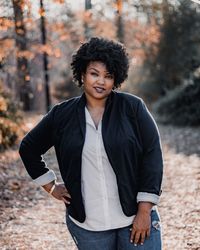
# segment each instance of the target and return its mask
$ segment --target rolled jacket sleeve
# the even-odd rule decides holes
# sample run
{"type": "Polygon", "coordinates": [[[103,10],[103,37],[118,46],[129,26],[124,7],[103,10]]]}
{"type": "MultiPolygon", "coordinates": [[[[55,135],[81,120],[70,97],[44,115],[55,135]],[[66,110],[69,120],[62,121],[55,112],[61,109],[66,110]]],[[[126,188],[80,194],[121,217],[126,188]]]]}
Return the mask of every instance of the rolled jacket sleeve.
{"type": "Polygon", "coordinates": [[[137,198],[137,201],[148,201],[157,204],[161,193],[161,187],[163,172],[163,161],[161,145],[159,132],[156,124],[153,118],[142,100],[139,104],[137,112],[137,117],[139,129],[140,134],[143,147],[143,154],[139,171],[139,190],[137,198]]]}
{"type": "Polygon", "coordinates": [[[159,195],[154,194],[150,193],[142,192],[138,192],[137,197],[137,203],[142,202],[148,202],[152,203],[156,205],[159,203],[159,195]]]}
{"type": "Polygon", "coordinates": [[[42,186],[51,182],[52,181],[57,179],[57,178],[53,170],[50,170],[44,174],[33,180],[36,185],[41,186],[42,186]]]}
{"type": "Polygon", "coordinates": [[[56,110],[57,106],[56,104],[41,120],[30,132],[25,135],[20,144],[19,153],[26,169],[29,174],[36,184],[40,185],[44,185],[50,182],[56,178],[54,172],[48,168],[46,163],[43,159],[43,154],[45,153],[53,146],[54,142],[53,134],[54,130],[54,114],[56,110]]]}

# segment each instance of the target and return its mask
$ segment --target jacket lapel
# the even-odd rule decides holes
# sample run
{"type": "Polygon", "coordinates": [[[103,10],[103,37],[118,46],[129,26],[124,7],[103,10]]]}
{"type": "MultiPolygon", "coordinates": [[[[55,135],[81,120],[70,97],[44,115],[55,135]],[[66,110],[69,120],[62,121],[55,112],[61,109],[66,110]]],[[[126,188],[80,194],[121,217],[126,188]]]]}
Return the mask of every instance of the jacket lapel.
{"type": "Polygon", "coordinates": [[[84,139],[85,139],[86,125],[85,112],[86,98],[84,93],[83,93],[80,98],[78,103],[77,110],[77,115],[79,120],[80,130],[81,128],[81,133],[84,139]]]}
{"type": "MultiPolygon", "coordinates": [[[[82,135],[85,140],[86,126],[85,110],[86,102],[86,97],[84,92],[80,97],[79,101],[78,102],[77,109],[77,113],[79,121],[79,123],[81,130],[82,135]]],[[[104,112],[103,118],[104,128],[106,128],[108,124],[109,120],[109,115],[111,106],[110,104],[112,103],[115,93],[113,90],[108,97],[106,101],[105,111],[104,112]]]]}

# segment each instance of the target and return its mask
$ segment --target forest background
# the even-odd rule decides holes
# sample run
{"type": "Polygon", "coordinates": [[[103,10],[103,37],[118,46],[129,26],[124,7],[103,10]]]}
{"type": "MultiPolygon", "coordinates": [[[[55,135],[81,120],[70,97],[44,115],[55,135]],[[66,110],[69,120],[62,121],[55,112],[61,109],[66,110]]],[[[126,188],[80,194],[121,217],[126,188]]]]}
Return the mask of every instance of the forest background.
{"type": "MultiPolygon", "coordinates": [[[[121,90],[135,94],[144,99],[159,125],[163,138],[175,146],[177,150],[185,155],[195,155],[199,164],[200,144],[199,126],[200,122],[200,1],[196,0],[133,0],[115,0],[111,1],[105,0],[78,0],[74,1],[66,0],[14,0],[10,1],[0,0],[0,153],[0,170],[2,181],[8,170],[5,158],[8,152],[16,152],[20,139],[54,104],[80,94],[81,90],[72,81],[72,76],[70,68],[71,56],[81,43],[93,36],[101,36],[124,43],[127,48],[130,59],[130,67],[128,80],[122,85],[121,90]]],[[[199,245],[195,243],[193,248],[189,245],[190,249],[200,249],[199,245]]],[[[199,191],[199,180],[197,184],[199,191]]]]}
{"type": "Polygon", "coordinates": [[[199,43],[200,39],[200,5],[189,0],[171,1],[163,1],[159,0],[149,1],[144,0],[140,1],[75,1],[53,0],[49,2],[41,1],[1,1],[0,18],[0,110],[0,125],[1,129],[0,140],[2,149],[13,143],[17,137],[15,129],[16,117],[20,108],[26,111],[48,111],[55,103],[79,94],[80,90],[72,82],[72,77],[70,68],[71,56],[75,49],[84,41],[93,36],[101,36],[117,40],[125,44],[130,56],[130,71],[128,81],[122,86],[122,90],[141,96],[147,103],[152,104],[158,117],[161,122],[182,125],[198,125],[200,121],[199,89],[200,53],[199,43]],[[4,138],[10,133],[12,134],[8,140],[4,138]],[[13,105],[11,99],[15,100],[13,105]]]}

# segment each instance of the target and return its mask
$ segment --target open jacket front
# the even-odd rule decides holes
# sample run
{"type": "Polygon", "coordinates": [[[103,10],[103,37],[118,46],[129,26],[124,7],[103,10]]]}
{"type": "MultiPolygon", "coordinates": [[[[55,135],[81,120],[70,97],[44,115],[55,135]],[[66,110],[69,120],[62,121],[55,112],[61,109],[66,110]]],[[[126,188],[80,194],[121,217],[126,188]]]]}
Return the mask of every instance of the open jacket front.
{"type": "MultiPolygon", "coordinates": [[[[139,192],[153,194],[158,197],[161,193],[161,187],[163,167],[162,155],[159,135],[157,127],[150,113],[141,99],[133,95],[126,93],[112,91],[107,100],[105,109],[102,120],[102,135],[105,149],[111,165],[116,175],[121,206],[123,211],[126,216],[131,216],[137,213],[137,202],[136,197],[139,192]]],[[[24,138],[21,143],[19,151],[24,164],[30,176],[35,179],[50,171],[43,160],[42,155],[50,148],[54,145],[61,175],[66,187],[70,194],[72,199],[70,204],[67,208],[69,213],[72,217],[80,222],[84,222],[85,218],[85,213],[81,191],[81,167],[82,151],[84,143],[86,130],[85,113],[84,109],[86,104],[86,98],[84,93],[82,96],[73,98],[56,105],[42,119],[24,138]]]]}

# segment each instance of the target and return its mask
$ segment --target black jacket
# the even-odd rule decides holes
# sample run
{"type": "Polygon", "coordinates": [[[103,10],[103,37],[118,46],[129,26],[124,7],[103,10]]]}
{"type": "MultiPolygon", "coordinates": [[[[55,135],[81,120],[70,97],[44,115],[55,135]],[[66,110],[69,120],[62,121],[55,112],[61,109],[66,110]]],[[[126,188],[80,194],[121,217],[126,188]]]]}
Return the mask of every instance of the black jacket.
{"type": "MultiPolygon", "coordinates": [[[[125,215],[131,216],[137,213],[137,206],[136,197],[138,192],[145,192],[160,195],[161,191],[161,186],[163,166],[162,155],[159,135],[157,127],[153,119],[142,100],[135,96],[130,94],[112,91],[107,100],[105,109],[102,120],[102,135],[105,149],[116,176],[121,206],[125,215]]],[[[54,106],[43,118],[24,138],[21,143],[19,151],[24,164],[30,176],[34,179],[46,173],[48,169],[41,156],[51,147],[54,146],[62,178],[71,196],[71,202],[68,207],[68,211],[71,216],[80,222],[84,222],[85,218],[85,213],[81,191],[81,156],[84,143],[86,127],[85,114],[86,97],[83,93],[82,96],[73,98],[54,106]]]]}

